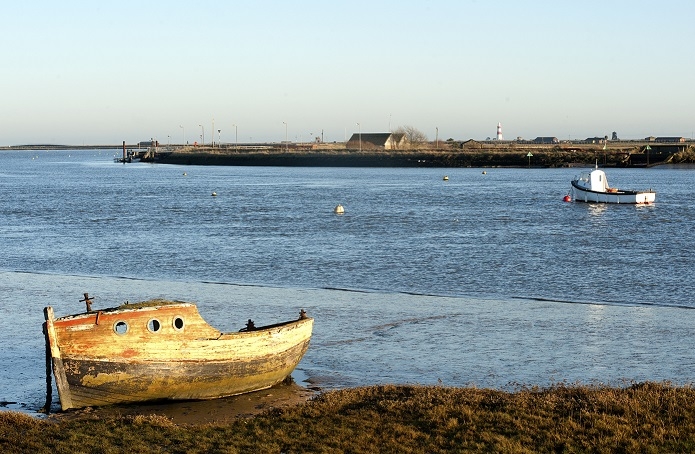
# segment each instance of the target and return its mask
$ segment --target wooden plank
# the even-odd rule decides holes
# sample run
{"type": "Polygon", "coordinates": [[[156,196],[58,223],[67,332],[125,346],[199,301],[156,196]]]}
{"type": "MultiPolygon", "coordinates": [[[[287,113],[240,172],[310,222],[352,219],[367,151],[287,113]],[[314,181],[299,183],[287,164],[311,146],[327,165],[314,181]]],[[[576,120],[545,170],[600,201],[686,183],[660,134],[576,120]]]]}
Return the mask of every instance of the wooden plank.
{"type": "Polygon", "coordinates": [[[65,410],[73,407],[70,390],[62,360],[54,324],[54,310],[49,306],[44,309],[44,314],[46,321],[46,335],[52,360],[53,369],[62,409],[65,410]]]}

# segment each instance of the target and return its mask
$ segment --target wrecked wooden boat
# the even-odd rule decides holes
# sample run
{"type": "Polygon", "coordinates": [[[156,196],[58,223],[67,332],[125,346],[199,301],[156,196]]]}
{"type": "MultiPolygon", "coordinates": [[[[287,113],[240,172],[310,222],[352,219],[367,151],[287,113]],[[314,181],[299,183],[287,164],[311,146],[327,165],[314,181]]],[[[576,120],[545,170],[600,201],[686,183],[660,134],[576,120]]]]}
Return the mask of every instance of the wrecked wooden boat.
{"type": "MultiPolygon", "coordinates": [[[[161,400],[210,399],[245,393],[268,388],[288,378],[308,349],[314,321],[302,310],[298,319],[266,326],[255,327],[251,319],[240,332],[222,333],[208,324],[200,315],[194,303],[155,300],[92,311],[90,297],[85,293],[87,312],[55,318],[52,307],[46,307],[44,329],[47,351],[47,374],[53,371],[62,409],[161,400]]],[[[50,409],[50,375],[47,380],[49,393],[47,405],[50,409]]]]}

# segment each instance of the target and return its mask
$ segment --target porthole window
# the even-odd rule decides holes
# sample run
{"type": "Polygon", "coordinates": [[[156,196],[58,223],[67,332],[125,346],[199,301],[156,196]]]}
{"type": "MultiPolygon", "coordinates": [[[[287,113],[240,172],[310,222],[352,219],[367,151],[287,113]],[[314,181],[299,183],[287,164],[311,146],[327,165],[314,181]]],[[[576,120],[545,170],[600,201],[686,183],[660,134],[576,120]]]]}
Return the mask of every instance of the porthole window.
{"type": "Polygon", "coordinates": [[[178,316],[173,319],[173,325],[174,329],[178,330],[182,330],[184,327],[184,320],[182,317],[178,316]]]}
{"type": "Polygon", "coordinates": [[[114,332],[120,335],[123,335],[127,333],[129,328],[127,322],[123,321],[118,321],[113,325],[114,332]]]}
{"type": "Polygon", "coordinates": [[[149,331],[154,333],[158,332],[161,328],[161,323],[156,319],[151,319],[148,323],[147,327],[149,331]]]}

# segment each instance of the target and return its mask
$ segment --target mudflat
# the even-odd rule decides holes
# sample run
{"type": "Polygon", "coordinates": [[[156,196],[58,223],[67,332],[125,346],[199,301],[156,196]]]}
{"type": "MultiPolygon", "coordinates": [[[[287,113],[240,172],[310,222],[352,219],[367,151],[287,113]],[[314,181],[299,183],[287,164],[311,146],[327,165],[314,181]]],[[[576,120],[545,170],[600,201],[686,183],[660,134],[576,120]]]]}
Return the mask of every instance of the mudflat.
{"type": "Polygon", "coordinates": [[[287,408],[306,402],[317,394],[316,390],[303,387],[295,383],[286,384],[282,383],[265,390],[217,399],[196,401],[179,401],[132,405],[117,405],[102,407],[92,407],[51,414],[48,418],[57,421],[69,419],[94,418],[100,419],[111,417],[136,416],[140,415],[147,416],[153,415],[165,417],[174,423],[180,425],[225,424],[239,418],[252,417],[270,409],[287,408]]]}

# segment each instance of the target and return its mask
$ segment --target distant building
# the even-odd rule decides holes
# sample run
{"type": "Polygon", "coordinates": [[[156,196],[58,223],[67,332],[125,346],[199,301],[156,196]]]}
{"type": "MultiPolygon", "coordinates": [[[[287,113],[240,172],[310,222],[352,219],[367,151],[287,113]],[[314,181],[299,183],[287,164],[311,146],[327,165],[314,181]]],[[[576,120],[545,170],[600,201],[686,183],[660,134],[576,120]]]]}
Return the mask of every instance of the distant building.
{"type": "Polygon", "coordinates": [[[461,148],[464,149],[481,149],[483,145],[479,142],[472,139],[468,139],[470,140],[465,141],[461,144],[461,148]]]}
{"type": "Polygon", "coordinates": [[[686,138],[682,137],[659,137],[649,136],[644,139],[644,140],[648,142],[667,143],[682,143],[686,142],[686,138]]]}
{"type": "Polygon", "coordinates": [[[554,144],[559,143],[559,141],[557,137],[536,137],[533,141],[534,143],[541,144],[554,144]]]}
{"type": "Polygon", "coordinates": [[[382,149],[385,150],[393,150],[406,148],[407,140],[405,134],[399,133],[354,133],[346,144],[346,148],[351,149],[374,150],[382,149]]]}
{"type": "Polygon", "coordinates": [[[683,143],[687,140],[683,137],[656,137],[654,142],[667,143],[683,143]]]}
{"type": "Polygon", "coordinates": [[[593,144],[597,144],[604,143],[605,141],[605,137],[590,137],[586,139],[585,138],[585,142],[593,144]]]}

